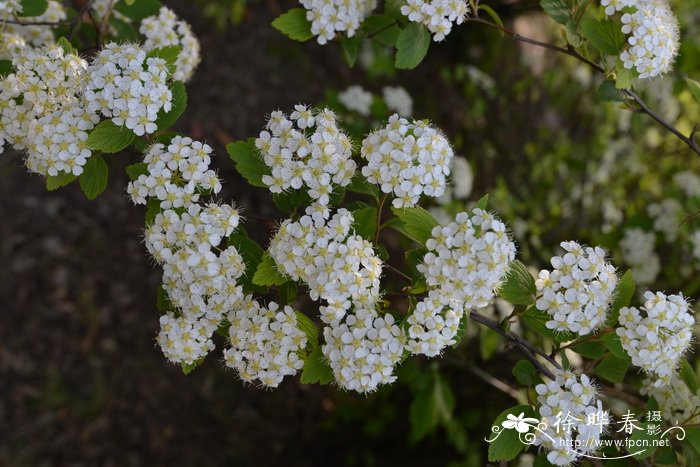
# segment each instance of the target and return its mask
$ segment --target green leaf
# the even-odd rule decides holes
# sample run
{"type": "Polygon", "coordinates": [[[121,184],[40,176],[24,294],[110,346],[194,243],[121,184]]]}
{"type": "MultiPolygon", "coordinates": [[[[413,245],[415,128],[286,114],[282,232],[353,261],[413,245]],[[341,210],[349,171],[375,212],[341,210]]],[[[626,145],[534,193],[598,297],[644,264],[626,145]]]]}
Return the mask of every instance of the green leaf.
{"type": "Polygon", "coordinates": [[[653,455],[656,450],[653,442],[659,440],[659,435],[650,434],[648,430],[653,425],[658,425],[658,422],[641,422],[633,424],[641,429],[633,429],[632,433],[629,436],[629,440],[634,441],[634,442],[629,449],[629,451],[634,459],[644,459],[653,455]]]}
{"type": "Polygon", "coordinates": [[[57,40],[57,44],[61,46],[66,54],[79,55],[79,53],[77,49],[69,42],[67,38],[63,37],[61,37],[57,40]]]}
{"type": "Polygon", "coordinates": [[[332,371],[321,351],[321,347],[317,345],[310,354],[306,357],[300,380],[301,384],[314,384],[318,383],[323,385],[331,383],[334,379],[332,371]]]}
{"type": "Polygon", "coordinates": [[[158,213],[159,213],[163,210],[160,206],[161,201],[156,198],[148,198],[147,201],[146,207],[145,222],[147,226],[153,223],[158,213]]]}
{"type": "Polygon", "coordinates": [[[622,346],[619,336],[614,332],[610,332],[603,334],[599,340],[599,342],[603,345],[615,356],[621,359],[625,359],[629,360],[631,358],[629,356],[622,346]]]}
{"type": "Polygon", "coordinates": [[[302,8],[293,8],[276,18],[272,23],[273,27],[294,40],[304,42],[314,37],[311,31],[311,24],[306,17],[306,10],[302,8]]]}
{"type": "Polygon", "coordinates": [[[487,5],[483,4],[479,4],[478,6],[478,10],[480,11],[484,11],[497,25],[503,28],[505,26],[504,25],[500,17],[495,10],[491,7],[487,5]]]}
{"type": "Polygon", "coordinates": [[[653,462],[658,465],[676,465],[678,461],[676,453],[673,448],[669,446],[665,446],[657,449],[653,462]]]}
{"type": "Polygon", "coordinates": [[[423,60],[426,55],[429,48],[431,39],[430,34],[426,27],[420,24],[411,22],[406,28],[401,31],[396,40],[396,48],[395,67],[398,69],[413,69],[423,60]]]}
{"type": "Polygon", "coordinates": [[[133,143],[136,135],[129,129],[124,126],[120,127],[116,125],[110,120],[105,120],[96,126],[90,133],[87,141],[87,145],[90,149],[102,151],[104,153],[116,153],[124,149],[133,143]]]}
{"type": "Polygon", "coordinates": [[[187,375],[193,371],[203,362],[204,358],[205,357],[201,357],[201,358],[191,364],[181,363],[181,367],[183,374],[187,375]]]}
{"type": "Polygon", "coordinates": [[[587,358],[593,359],[597,359],[603,356],[607,351],[606,347],[602,343],[589,341],[574,345],[571,348],[573,351],[587,358]]]}
{"type": "Polygon", "coordinates": [[[262,181],[262,175],[270,174],[270,170],[260,158],[258,154],[258,151],[253,142],[239,141],[237,142],[229,143],[226,147],[227,152],[235,163],[237,171],[245,178],[250,185],[258,187],[268,188],[262,181]]]}
{"type": "Polygon", "coordinates": [[[614,293],[615,298],[612,303],[608,316],[607,322],[609,326],[613,326],[617,325],[620,311],[621,308],[629,306],[632,298],[636,289],[636,284],[632,273],[629,269],[620,278],[614,293]]]}
{"type": "Polygon", "coordinates": [[[40,16],[46,12],[48,8],[48,0],[21,0],[20,3],[22,7],[22,12],[17,16],[26,17],[35,17],[40,16]]]}
{"type": "Polygon", "coordinates": [[[130,165],[126,167],[126,172],[129,177],[132,181],[138,179],[140,175],[148,175],[148,163],[136,163],[130,165]]]}
{"type": "Polygon", "coordinates": [[[356,234],[369,241],[373,241],[377,228],[377,207],[366,207],[351,211],[354,219],[353,226],[356,234]]]}
{"type": "Polygon", "coordinates": [[[625,94],[616,87],[615,81],[607,79],[602,82],[598,88],[597,94],[600,101],[605,102],[615,101],[619,102],[625,100],[625,94]]]}
{"type": "Polygon", "coordinates": [[[535,306],[532,306],[524,313],[520,315],[525,325],[537,334],[548,337],[554,341],[559,343],[572,340],[576,336],[570,332],[559,332],[546,327],[546,323],[552,319],[546,312],[538,310],[535,306]]]}
{"type": "Polygon", "coordinates": [[[629,364],[628,360],[619,358],[611,354],[607,354],[597,365],[594,370],[597,375],[606,380],[613,383],[618,383],[624,381],[624,380],[629,364]]]}
{"type": "Polygon", "coordinates": [[[70,173],[60,172],[55,176],[46,176],[46,187],[48,191],[53,191],[57,189],[67,185],[74,181],[78,177],[70,173]]]}
{"type": "Polygon", "coordinates": [[[182,46],[166,46],[164,47],[156,48],[148,51],[146,57],[148,58],[155,57],[163,59],[166,63],[170,74],[172,75],[176,70],[176,65],[181,52],[182,52],[182,46]]]}
{"type": "Polygon", "coordinates": [[[109,170],[107,164],[101,156],[97,155],[94,155],[88,159],[83,172],[79,178],[80,187],[88,199],[93,200],[104,191],[108,183],[108,174],[109,170]]]}
{"type": "Polygon", "coordinates": [[[253,276],[263,258],[264,252],[263,248],[256,242],[248,237],[244,232],[240,231],[228,237],[228,244],[234,246],[241,255],[246,266],[246,270],[243,276],[238,279],[238,281],[246,292],[266,292],[267,288],[253,284],[253,276]]]}
{"type": "Polygon", "coordinates": [[[158,14],[162,5],[160,1],[156,0],[141,0],[129,2],[126,0],[120,0],[115,4],[115,9],[132,20],[139,21],[147,17],[158,14]]]}
{"type": "Polygon", "coordinates": [[[515,305],[528,305],[535,302],[537,292],[534,279],[525,265],[518,260],[514,260],[511,264],[505,280],[500,289],[499,294],[502,298],[515,305]]]}
{"type": "MultiPolygon", "coordinates": [[[[490,462],[509,461],[515,459],[525,446],[520,440],[518,431],[514,429],[506,429],[502,427],[502,423],[506,420],[508,415],[511,414],[517,417],[522,413],[524,418],[535,418],[535,414],[532,408],[527,405],[521,405],[504,410],[497,418],[491,426],[500,428],[502,432],[494,441],[489,444],[488,453],[488,459],[490,462]]],[[[493,439],[493,433],[489,439],[493,439]]]]}
{"type": "Polygon", "coordinates": [[[564,25],[570,20],[571,14],[569,7],[565,1],[566,0],[540,0],[540,4],[544,11],[553,19],[560,24],[564,25]]]}
{"type": "Polygon", "coordinates": [[[690,78],[685,78],[685,80],[691,92],[697,101],[700,102],[700,83],[690,78]]]}
{"type": "Polygon", "coordinates": [[[172,95],[171,108],[169,112],[165,112],[163,109],[158,113],[156,122],[155,123],[159,131],[165,130],[175,124],[179,117],[183,114],[187,107],[188,99],[184,83],[175,80],[170,87],[172,95]]]}
{"type": "Polygon", "coordinates": [[[356,174],[351,180],[351,182],[346,188],[347,190],[352,192],[370,195],[379,201],[379,190],[377,186],[368,182],[366,178],[360,174],[356,174]]]}
{"type": "Polygon", "coordinates": [[[581,31],[584,37],[596,48],[603,54],[612,55],[619,55],[626,43],[625,37],[620,28],[619,24],[611,20],[603,20],[587,19],[581,25],[581,31]]]}
{"type": "Polygon", "coordinates": [[[392,207],[392,211],[397,217],[401,223],[402,233],[423,246],[426,242],[431,237],[433,228],[439,225],[436,219],[426,210],[419,206],[408,208],[398,208],[392,207]]]}
{"type": "Polygon", "coordinates": [[[628,69],[624,67],[624,63],[618,58],[616,62],[616,85],[617,89],[627,90],[631,89],[633,83],[638,76],[637,72],[633,69],[628,69]]]}
{"type": "Polygon", "coordinates": [[[692,447],[697,454],[700,454],[700,427],[686,427],[685,430],[686,437],[685,439],[685,443],[692,447]]]}
{"type": "Polygon", "coordinates": [[[174,310],[174,307],[166,291],[161,283],[157,288],[156,301],[156,306],[159,312],[166,312],[174,310]]]}
{"type": "Polygon", "coordinates": [[[288,281],[283,284],[279,286],[279,297],[280,305],[288,305],[296,299],[298,294],[297,285],[294,281],[288,281]]]}
{"type": "Polygon", "coordinates": [[[401,30],[397,25],[397,21],[390,17],[382,15],[372,15],[365,19],[361,27],[364,33],[363,35],[376,41],[383,45],[390,47],[394,46],[401,30]]]}
{"type": "Polygon", "coordinates": [[[432,391],[420,391],[413,399],[409,409],[409,413],[411,428],[411,440],[415,442],[425,437],[430,431],[436,427],[439,421],[440,414],[436,404],[436,400],[432,391]]]}
{"type": "Polygon", "coordinates": [[[482,196],[476,203],[475,207],[480,209],[484,211],[486,211],[488,206],[489,194],[485,194],[487,195],[482,196]]]}
{"type": "Polygon", "coordinates": [[[307,339],[307,349],[310,349],[312,353],[318,346],[318,340],[319,330],[315,323],[306,315],[296,310],[297,324],[298,328],[303,331],[306,335],[307,339]]]}
{"type": "Polygon", "coordinates": [[[353,67],[357,60],[361,42],[358,37],[352,37],[342,36],[341,40],[340,40],[344,57],[346,62],[351,69],[353,67]]]}
{"type": "Polygon", "coordinates": [[[694,370],[690,364],[687,359],[681,357],[679,374],[681,378],[685,383],[692,394],[696,394],[698,391],[698,381],[697,376],[694,370]]]}
{"type": "Polygon", "coordinates": [[[433,393],[435,400],[435,404],[438,415],[443,424],[449,422],[452,418],[455,405],[455,396],[450,386],[438,372],[435,376],[433,388],[433,393]]]}
{"type": "Polygon", "coordinates": [[[263,286],[283,285],[288,279],[281,274],[278,269],[275,262],[268,252],[265,252],[260,263],[259,264],[252,279],[253,284],[263,286]]]}
{"type": "Polygon", "coordinates": [[[310,205],[312,201],[307,191],[301,190],[293,190],[280,193],[273,193],[272,196],[273,203],[283,212],[289,214],[293,214],[302,207],[310,205]]]}
{"type": "Polygon", "coordinates": [[[0,78],[3,78],[10,74],[14,72],[14,69],[11,61],[9,60],[0,60],[0,78]]]}
{"type": "Polygon", "coordinates": [[[539,378],[538,378],[536,369],[532,363],[528,360],[519,360],[515,365],[512,370],[512,374],[520,384],[527,386],[532,386],[538,383],[539,378]]]}

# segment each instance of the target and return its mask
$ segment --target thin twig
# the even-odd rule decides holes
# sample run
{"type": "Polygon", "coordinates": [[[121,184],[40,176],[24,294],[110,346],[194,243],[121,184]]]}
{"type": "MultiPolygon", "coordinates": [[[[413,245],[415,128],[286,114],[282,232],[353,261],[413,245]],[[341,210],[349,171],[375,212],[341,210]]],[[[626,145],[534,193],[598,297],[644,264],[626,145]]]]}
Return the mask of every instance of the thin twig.
{"type": "Polygon", "coordinates": [[[508,395],[520,403],[522,399],[521,394],[515,389],[511,387],[504,382],[494,377],[475,366],[470,366],[467,368],[477,376],[495,388],[508,395]]]}

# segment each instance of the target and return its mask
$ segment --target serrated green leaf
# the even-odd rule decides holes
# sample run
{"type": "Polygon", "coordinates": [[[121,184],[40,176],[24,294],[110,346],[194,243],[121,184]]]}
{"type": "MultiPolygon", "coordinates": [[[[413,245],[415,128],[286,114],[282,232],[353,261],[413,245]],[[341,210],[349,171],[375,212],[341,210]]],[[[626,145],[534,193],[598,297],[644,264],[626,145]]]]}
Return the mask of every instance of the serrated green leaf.
{"type": "Polygon", "coordinates": [[[79,178],[79,183],[82,190],[88,199],[93,200],[104,191],[108,183],[108,174],[109,170],[107,164],[101,156],[97,155],[93,155],[92,157],[88,158],[83,171],[79,178]]]}
{"type": "Polygon", "coordinates": [[[631,89],[633,83],[638,76],[637,72],[633,69],[628,69],[624,67],[624,63],[618,58],[616,62],[616,81],[615,81],[617,89],[627,90],[631,89]]]}
{"type": "Polygon", "coordinates": [[[681,358],[680,363],[680,367],[679,374],[681,378],[685,383],[692,394],[697,394],[699,386],[697,376],[694,370],[686,358],[681,358]]]}
{"type": "Polygon", "coordinates": [[[276,18],[272,23],[273,27],[294,40],[304,42],[314,37],[311,31],[311,24],[306,16],[306,10],[302,8],[293,8],[276,18]]]}
{"type": "Polygon", "coordinates": [[[431,237],[433,228],[439,225],[436,219],[426,210],[419,206],[408,208],[398,208],[392,207],[392,211],[401,223],[402,230],[397,229],[421,245],[425,245],[426,241],[431,237]]]}
{"type": "Polygon", "coordinates": [[[506,278],[498,293],[500,297],[515,305],[528,305],[535,302],[537,292],[534,279],[525,265],[518,260],[514,260],[510,265],[506,278]]]}
{"type": "Polygon", "coordinates": [[[20,2],[22,9],[18,16],[25,17],[37,17],[43,15],[47,11],[48,7],[48,0],[20,0],[20,2]]]}
{"type": "Polygon", "coordinates": [[[512,370],[512,374],[520,384],[527,386],[533,386],[538,382],[537,371],[533,364],[528,360],[519,360],[515,365],[512,370]]]}
{"type": "Polygon", "coordinates": [[[343,36],[340,40],[344,58],[349,67],[352,68],[356,63],[360,47],[361,42],[358,37],[351,37],[343,36]]]}
{"type": "Polygon", "coordinates": [[[126,172],[129,177],[132,181],[138,179],[140,175],[148,175],[148,163],[136,163],[130,165],[126,167],[126,172]]]}
{"type": "Polygon", "coordinates": [[[123,150],[134,142],[135,134],[129,129],[124,126],[118,127],[110,120],[105,120],[96,126],[89,134],[87,142],[87,146],[91,149],[100,151],[104,153],[116,153],[123,150]]]}
{"type": "Polygon", "coordinates": [[[162,131],[174,125],[187,108],[188,98],[184,83],[175,80],[170,87],[172,95],[171,108],[169,112],[165,112],[163,109],[159,112],[155,123],[159,131],[162,131]]]}
{"type": "Polygon", "coordinates": [[[158,14],[162,5],[160,1],[156,0],[142,0],[134,1],[130,3],[125,0],[120,0],[115,4],[115,9],[132,20],[139,21],[147,17],[158,14]]]}
{"type": "Polygon", "coordinates": [[[563,0],[540,0],[540,4],[544,11],[553,19],[560,24],[564,25],[568,22],[571,17],[571,13],[568,4],[563,0]]]}
{"type": "Polygon", "coordinates": [[[603,358],[594,369],[595,374],[608,381],[614,383],[618,383],[624,381],[624,380],[629,364],[628,360],[619,358],[611,354],[609,354],[603,358]]]}
{"type": "Polygon", "coordinates": [[[356,234],[369,241],[373,241],[377,228],[377,207],[365,207],[359,209],[353,210],[352,213],[354,220],[352,226],[356,234]]]}
{"type": "Polygon", "coordinates": [[[625,37],[620,28],[619,24],[611,20],[603,20],[587,19],[581,25],[581,31],[583,35],[589,42],[603,54],[612,55],[619,55],[626,43],[625,37]]]}
{"type": "Polygon", "coordinates": [[[237,170],[252,186],[268,188],[262,181],[262,175],[270,175],[270,170],[260,158],[258,154],[258,150],[252,142],[242,141],[230,143],[225,148],[235,164],[237,170]]]}
{"type": "Polygon", "coordinates": [[[630,359],[629,355],[626,352],[622,346],[619,336],[614,332],[609,332],[604,334],[600,337],[599,342],[609,351],[615,356],[621,359],[630,359]]]}
{"type": "Polygon", "coordinates": [[[323,385],[331,383],[334,379],[332,371],[321,351],[321,347],[317,345],[304,361],[304,365],[300,379],[301,384],[314,384],[318,383],[323,385]]]}
{"type": "Polygon", "coordinates": [[[628,269],[620,278],[614,292],[614,297],[608,316],[607,322],[609,326],[613,326],[617,325],[620,311],[621,308],[629,306],[632,298],[636,289],[636,284],[632,272],[628,269]]]}
{"type": "MultiPolygon", "coordinates": [[[[503,428],[502,423],[506,420],[508,415],[521,416],[524,418],[535,418],[535,414],[532,408],[527,405],[521,405],[507,409],[502,412],[491,425],[499,428],[503,431],[494,441],[489,444],[488,453],[488,459],[490,462],[509,461],[515,459],[520,452],[526,447],[519,438],[519,434],[517,430],[503,428]]],[[[492,433],[490,439],[494,436],[492,433]]]]}
{"type": "Polygon", "coordinates": [[[597,359],[603,356],[607,351],[606,347],[602,343],[590,341],[577,344],[571,346],[571,350],[587,358],[593,359],[597,359]]]}
{"type": "Polygon", "coordinates": [[[476,203],[475,207],[480,209],[484,211],[486,211],[488,206],[489,194],[485,194],[487,195],[482,196],[476,203]]]}
{"type": "Polygon", "coordinates": [[[46,176],[46,187],[48,191],[53,191],[57,189],[67,185],[74,181],[78,177],[70,173],[60,172],[55,176],[46,176]]]}
{"type": "Polygon", "coordinates": [[[260,263],[259,264],[252,279],[253,284],[263,286],[283,285],[288,279],[280,273],[275,262],[268,252],[265,252],[260,263]]]}
{"type": "Polygon", "coordinates": [[[685,78],[685,80],[687,84],[689,89],[697,101],[700,102],[700,83],[690,78],[685,78]]]}
{"type": "Polygon", "coordinates": [[[430,34],[426,27],[420,24],[411,22],[406,28],[401,31],[396,40],[396,48],[395,67],[398,69],[412,69],[419,65],[426,55],[429,48],[431,39],[430,34]]]}

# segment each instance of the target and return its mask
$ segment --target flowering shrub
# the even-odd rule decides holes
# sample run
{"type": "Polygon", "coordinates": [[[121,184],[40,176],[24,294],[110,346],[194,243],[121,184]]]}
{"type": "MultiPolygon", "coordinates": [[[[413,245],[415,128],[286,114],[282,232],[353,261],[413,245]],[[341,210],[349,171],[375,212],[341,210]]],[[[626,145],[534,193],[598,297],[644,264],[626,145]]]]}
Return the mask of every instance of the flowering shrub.
{"type": "MultiPolygon", "coordinates": [[[[24,152],[27,168],[46,177],[47,189],[55,189],[77,180],[88,198],[96,198],[107,186],[109,167],[103,155],[134,148],[143,158],[126,168],[131,181],[125,189],[135,204],[146,205],[145,247],[162,272],[158,304],[160,329],[155,339],[166,359],[190,373],[220,344],[219,358],[243,381],[271,388],[298,374],[302,384],[334,384],[340,389],[366,394],[397,381],[400,367],[412,354],[439,358],[467,337],[472,322],[511,343],[524,357],[512,369],[527,404],[505,410],[493,425],[489,460],[510,461],[528,446],[540,446],[542,460],[558,466],[589,459],[662,456],[656,445],[637,452],[628,445],[600,443],[608,435],[611,413],[640,396],[648,396],[644,409],[663,408],[666,432],[682,430],[672,443],[674,459],[692,462],[699,450],[697,373],[685,356],[693,339],[694,316],[685,295],[646,291],[643,307],[632,306],[637,282],[652,286],[661,269],[656,240],[686,245],[698,259],[700,231],[684,232],[677,221],[686,201],[700,200],[700,177],[686,170],[672,176],[678,192],[643,207],[645,228],[630,225],[614,244],[632,271],[621,274],[609,252],[601,246],[586,247],[574,240],[560,243],[565,253],[551,257],[551,268],[538,272],[517,259],[517,224],[511,229],[486,196],[466,207],[473,177],[469,163],[457,154],[447,134],[427,120],[408,120],[415,109],[405,89],[386,85],[379,96],[354,85],[335,96],[341,110],[297,104],[289,113],[273,110],[257,137],[229,143],[226,150],[248,185],[267,190],[283,215],[264,248],[244,231],[246,210],[216,197],[223,183],[211,166],[214,151],[208,144],[168,130],[186,109],[186,85],[200,61],[200,47],[189,26],[157,1],[87,2],[86,11],[67,12],[62,3],[31,0],[0,2],[0,13],[11,28],[2,31],[0,142],[24,152]],[[93,27],[94,45],[68,34],[57,38],[51,22],[93,27]],[[344,127],[342,112],[365,123],[351,130],[344,127]],[[495,308],[507,309],[501,321],[487,316],[495,308]],[[643,370],[643,381],[631,374],[643,370]]],[[[339,41],[350,66],[358,59],[361,39],[395,50],[395,68],[411,69],[423,61],[432,39],[442,42],[456,25],[486,25],[520,40],[571,56],[604,77],[598,92],[604,100],[621,102],[649,116],[700,156],[698,143],[663,119],[633,90],[639,83],[670,71],[680,43],[676,17],[664,0],[581,2],[542,0],[543,10],[566,28],[564,47],[527,38],[505,27],[493,8],[473,2],[409,1],[376,14],[376,2],[305,2],[274,20],[273,25],[294,40],[339,41]]],[[[450,389],[438,375],[415,409],[417,421],[440,400],[446,424],[450,389]]],[[[493,82],[472,69],[470,77],[492,92],[493,82]]],[[[689,90],[700,100],[700,84],[688,79],[689,90]]],[[[612,223],[616,206],[601,204],[612,223]]]]}

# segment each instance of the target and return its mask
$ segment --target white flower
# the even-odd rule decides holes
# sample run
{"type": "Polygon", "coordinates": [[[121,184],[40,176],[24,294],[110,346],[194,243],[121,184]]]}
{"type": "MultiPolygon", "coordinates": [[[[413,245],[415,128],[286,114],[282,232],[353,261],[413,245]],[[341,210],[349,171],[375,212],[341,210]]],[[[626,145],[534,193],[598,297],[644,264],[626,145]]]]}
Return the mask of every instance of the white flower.
{"type": "Polygon", "coordinates": [[[605,323],[609,306],[613,298],[618,279],[614,267],[605,260],[605,251],[600,248],[583,247],[574,241],[560,243],[566,252],[563,256],[555,256],[550,260],[554,270],[541,270],[536,286],[541,295],[536,304],[537,309],[548,312],[552,319],[546,323],[546,327],[559,331],[570,331],[582,335],[593,332],[605,323]]]}
{"type": "MultiPolygon", "coordinates": [[[[22,25],[7,23],[2,25],[6,32],[15,34],[23,38],[26,43],[34,47],[38,47],[55,42],[54,28],[48,24],[44,25],[35,24],[31,25],[22,25]]],[[[23,17],[22,20],[29,23],[38,23],[42,22],[49,23],[55,23],[65,20],[67,16],[64,6],[59,1],[49,0],[47,9],[42,15],[35,17],[23,17]]],[[[2,8],[0,8],[0,16],[4,16],[2,13],[2,8]]]]}
{"type": "Polygon", "coordinates": [[[673,180],[677,187],[681,189],[687,197],[696,197],[700,198],[700,176],[690,171],[682,171],[675,174],[674,173],[673,180]]]}
{"type": "Polygon", "coordinates": [[[631,267],[635,280],[639,284],[652,284],[660,272],[660,258],[655,252],[655,245],[656,237],[653,232],[646,232],[639,227],[626,229],[624,235],[619,245],[622,251],[624,261],[631,267]]]}
{"type": "Polygon", "coordinates": [[[681,420],[686,424],[694,424],[700,422],[700,416],[696,412],[697,408],[700,407],[700,390],[693,395],[686,384],[681,378],[672,378],[669,383],[659,386],[655,385],[653,379],[645,378],[640,393],[648,395],[652,397],[658,402],[660,412],[665,419],[672,423],[676,423],[681,420]]]}
{"type": "Polygon", "coordinates": [[[470,11],[468,2],[464,0],[407,0],[406,4],[401,7],[400,11],[404,15],[412,22],[421,23],[426,26],[433,35],[433,41],[442,41],[451,32],[453,24],[462,24],[470,11]]]}
{"type": "Polygon", "coordinates": [[[412,115],[413,101],[409,93],[401,86],[385,86],[382,91],[383,97],[386,104],[390,111],[396,112],[400,116],[406,118],[412,115]]]}
{"type": "Polygon", "coordinates": [[[678,235],[680,223],[680,217],[683,211],[681,204],[675,198],[668,198],[658,203],[653,203],[647,206],[647,211],[654,221],[654,230],[663,233],[667,242],[671,242],[675,241],[678,235]]]}
{"type": "Polygon", "coordinates": [[[335,38],[337,33],[344,33],[349,37],[353,37],[363,21],[376,8],[377,0],[299,0],[303,7],[307,10],[306,17],[311,24],[311,33],[317,37],[318,43],[322,45],[335,38]]]}
{"type": "Polygon", "coordinates": [[[373,97],[371,93],[363,89],[361,86],[353,85],[338,94],[338,100],[349,110],[355,111],[364,116],[369,116],[373,97]]]}

